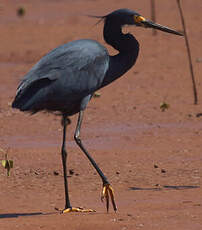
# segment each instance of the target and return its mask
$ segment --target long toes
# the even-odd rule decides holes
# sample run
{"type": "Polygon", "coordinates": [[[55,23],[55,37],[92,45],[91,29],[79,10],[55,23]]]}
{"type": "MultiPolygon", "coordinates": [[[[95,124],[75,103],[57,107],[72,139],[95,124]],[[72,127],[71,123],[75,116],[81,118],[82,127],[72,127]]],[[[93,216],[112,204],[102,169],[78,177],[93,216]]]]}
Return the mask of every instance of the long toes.
{"type": "Polygon", "coordinates": [[[117,211],[117,209],[114,197],[114,193],[113,189],[110,184],[107,184],[103,186],[102,194],[101,197],[101,201],[103,202],[105,198],[107,211],[108,213],[109,207],[109,200],[111,197],[111,200],[114,211],[117,211]]]}
{"type": "Polygon", "coordinates": [[[111,198],[111,200],[113,207],[114,210],[116,213],[117,209],[114,196],[114,192],[111,186],[109,187],[111,187],[109,191],[110,196],[111,198]]]}
{"type": "Polygon", "coordinates": [[[64,210],[56,209],[56,210],[60,211],[61,214],[65,213],[76,212],[84,212],[82,213],[87,212],[97,212],[95,210],[91,209],[87,209],[80,207],[70,207],[72,208],[62,209],[64,210]]]}

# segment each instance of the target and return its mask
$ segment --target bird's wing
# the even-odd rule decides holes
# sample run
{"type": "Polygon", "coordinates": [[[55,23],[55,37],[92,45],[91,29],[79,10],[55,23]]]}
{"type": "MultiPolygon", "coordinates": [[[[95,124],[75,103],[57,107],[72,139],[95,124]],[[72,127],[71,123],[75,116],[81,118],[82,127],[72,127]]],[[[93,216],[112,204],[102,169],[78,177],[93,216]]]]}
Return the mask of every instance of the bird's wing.
{"type": "Polygon", "coordinates": [[[95,41],[91,40],[77,40],[58,47],[43,57],[25,76],[22,80],[17,90],[17,94],[29,88],[32,84],[44,79],[48,80],[53,81],[59,80],[64,82],[64,84],[70,84],[73,88],[73,83],[77,90],[79,86],[81,91],[83,82],[83,87],[88,88],[89,91],[93,91],[100,86],[103,80],[105,74],[108,68],[109,62],[109,56],[107,50],[101,45],[95,41]]]}

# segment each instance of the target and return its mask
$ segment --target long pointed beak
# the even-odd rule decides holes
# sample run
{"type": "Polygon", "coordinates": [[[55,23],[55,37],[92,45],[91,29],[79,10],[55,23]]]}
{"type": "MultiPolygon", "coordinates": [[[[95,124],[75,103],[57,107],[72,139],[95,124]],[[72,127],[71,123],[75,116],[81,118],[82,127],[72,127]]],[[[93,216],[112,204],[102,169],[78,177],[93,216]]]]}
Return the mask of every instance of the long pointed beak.
{"type": "Polygon", "coordinates": [[[147,19],[143,20],[140,22],[145,28],[152,28],[156,29],[169,33],[175,34],[180,36],[184,36],[184,34],[180,32],[177,31],[165,26],[163,26],[159,24],[153,22],[149,20],[145,20],[147,19]]]}

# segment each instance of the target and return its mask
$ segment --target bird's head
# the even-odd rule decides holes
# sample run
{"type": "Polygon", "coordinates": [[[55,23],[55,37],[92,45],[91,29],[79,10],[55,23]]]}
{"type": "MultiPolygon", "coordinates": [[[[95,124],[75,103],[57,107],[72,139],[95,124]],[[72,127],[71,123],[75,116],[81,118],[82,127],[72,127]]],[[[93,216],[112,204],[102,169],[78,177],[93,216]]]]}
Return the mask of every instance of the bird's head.
{"type": "Polygon", "coordinates": [[[114,25],[124,26],[125,25],[131,25],[140,26],[146,28],[152,28],[160,30],[165,32],[174,34],[178,35],[183,36],[183,34],[177,31],[162,25],[156,23],[150,20],[145,19],[145,18],[138,13],[132,10],[126,9],[119,9],[112,12],[107,15],[100,17],[100,18],[105,20],[105,22],[111,23],[114,25]]]}

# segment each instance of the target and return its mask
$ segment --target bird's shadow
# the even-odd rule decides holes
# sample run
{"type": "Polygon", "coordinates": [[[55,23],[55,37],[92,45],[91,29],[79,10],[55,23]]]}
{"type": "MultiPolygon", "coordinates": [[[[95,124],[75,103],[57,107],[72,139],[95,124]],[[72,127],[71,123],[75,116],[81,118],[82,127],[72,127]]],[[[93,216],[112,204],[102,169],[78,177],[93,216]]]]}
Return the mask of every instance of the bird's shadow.
{"type": "Polygon", "coordinates": [[[193,189],[200,188],[200,186],[193,186],[189,185],[177,186],[167,185],[163,185],[165,186],[157,187],[148,188],[138,187],[129,187],[129,190],[138,191],[160,191],[165,189],[168,190],[180,190],[193,189]]]}
{"type": "Polygon", "coordinates": [[[44,215],[42,216],[56,214],[57,212],[44,213],[40,212],[31,212],[29,213],[5,213],[1,214],[0,212],[0,219],[5,218],[16,218],[20,217],[35,216],[40,216],[44,215]]]}
{"type": "Polygon", "coordinates": [[[176,186],[166,185],[162,187],[166,189],[179,190],[194,189],[200,188],[200,186],[185,185],[181,186],[176,186]]]}

